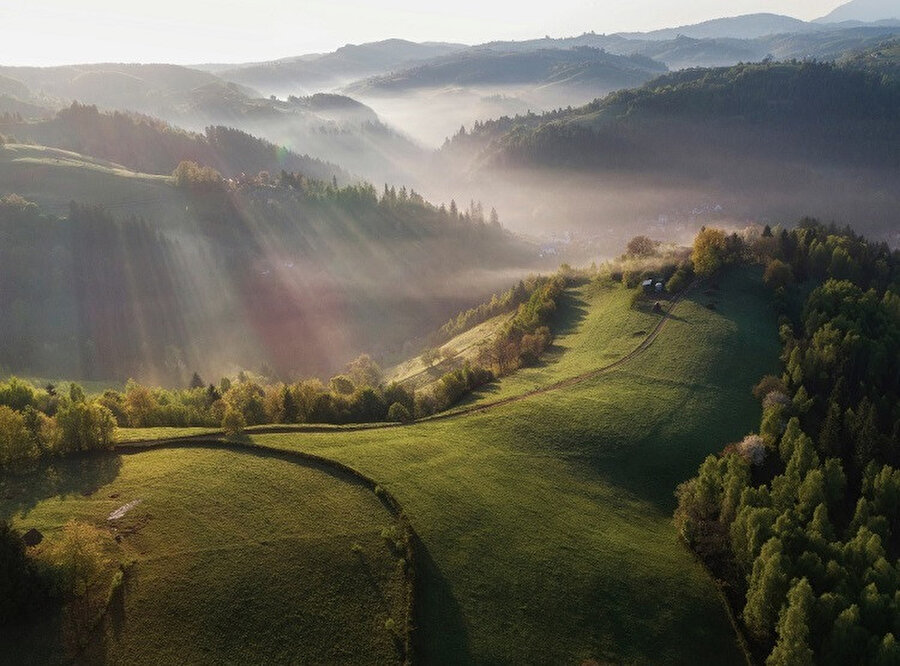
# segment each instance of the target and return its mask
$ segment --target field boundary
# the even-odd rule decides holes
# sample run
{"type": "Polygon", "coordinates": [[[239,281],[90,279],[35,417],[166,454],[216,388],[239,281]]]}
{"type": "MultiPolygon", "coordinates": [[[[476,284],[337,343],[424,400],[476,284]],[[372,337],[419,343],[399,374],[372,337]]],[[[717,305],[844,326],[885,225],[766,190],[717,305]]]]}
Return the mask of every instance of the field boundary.
{"type": "Polygon", "coordinates": [[[330,474],[336,478],[354,483],[371,491],[396,521],[403,532],[405,575],[407,583],[405,618],[402,645],[401,663],[411,666],[418,663],[416,656],[416,619],[419,608],[417,602],[423,581],[417,571],[424,545],[395,496],[369,476],[343,463],[311,453],[278,447],[261,446],[248,441],[237,441],[206,434],[202,439],[195,436],[169,438],[138,443],[132,442],[116,446],[114,453],[129,455],[136,455],[151,450],[162,449],[199,448],[234,451],[277,458],[330,474]]]}
{"type": "MultiPolygon", "coordinates": [[[[453,410],[404,423],[399,422],[383,423],[368,423],[347,425],[317,424],[276,424],[251,427],[245,430],[246,435],[343,433],[406,427],[437,421],[441,421],[466,416],[524,400],[535,396],[575,385],[602,375],[617,369],[629,362],[647,350],[657,338],[676,307],[683,299],[699,282],[695,280],[673,299],[654,327],[633,350],[611,363],[577,375],[503,399],[453,410]]],[[[122,447],[147,445],[156,442],[197,442],[217,437],[222,438],[222,433],[202,433],[162,439],[137,440],[116,444],[117,451],[122,447]]]]}

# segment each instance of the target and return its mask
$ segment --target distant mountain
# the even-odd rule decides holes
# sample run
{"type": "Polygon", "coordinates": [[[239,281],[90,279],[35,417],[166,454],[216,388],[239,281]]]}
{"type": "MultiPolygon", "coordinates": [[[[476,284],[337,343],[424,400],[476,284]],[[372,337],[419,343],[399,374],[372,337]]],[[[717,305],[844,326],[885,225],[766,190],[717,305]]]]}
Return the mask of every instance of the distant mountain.
{"type": "Polygon", "coordinates": [[[348,45],[326,54],[298,56],[270,62],[240,65],[229,68],[212,66],[222,78],[256,88],[266,94],[276,94],[280,96],[299,95],[334,89],[355,80],[387,72],[419,62],[446,55],[465,49],[467,45],[444,43],[418,43],[397,39],[392,39],[361,45],[348,45]]]}
{"type": "Polygon", "coordinates": [[[837,8],[825,16],[815,21],[819,23],[836,23],[854,21],[870,23],[890,19],[900,20],[900,4],[895,0],[852,0],[837,8]]]}
{"type": "Polygon", "coordinates": [[[215,168],[227,178],[244,173],[254,175],[261,171],[279,172],[283,170],[301,173],[307,177],[328,181],[336,176],[343,184],[353,179],[339,167],[285,149],[240,131],[221,127],[209,127],[201,134],[180,130],[154,118],[118,112],[100,113],[96,107],[75,104],[56,113],[54,118],[41,121],[7,122],[0,121],[0,133],[15,137],[19,141],[61,149],[112,162],[142,173],[169,175],[181,161],[187,160],[215,168]]]}
{"type": "Polygon", "coordinates": [[[667,69],[663,64],[642,56],[619,56],[591,47],[578,47],[569,49],[541,49],[523,52],[507,52],[486,48],[471,49],[390,74],[370,78],[346,87],[347,92],[354,94],[394,93],[425,88],[493,86],[547,86],[552,85],[589,86],[598,92],[638,85],[667,69]]]}
{"type": "Polygon", "coordinates": [[[521,212],[510,224],[546,226],[563,219],[570,228],[627,235],[646,231],[668,238],[705,223],[704,215],[714,214],[738,220],[766,219],[787,220],[809,214],[853,224],[880,238],[896,238],[896,212],[900,204],[900,87],[879,72],[860,71],[859,67],[812,62],[774,62],[713,69],[691,69],[664,75],[635,90],[621,91],[582,107],[502,118],[476,125],[457,134],[440,153],[477,197],[490,191],[500,210],[521,212]]]}
{"type": "MultiPolygon", "coordinates": [[[[64,106],[75,100],[96,104],[111,109],[125,109],[153,113],[161,106],[171,106],[185,101],[197,88],[223,82],[212,74],[176,65],[160,64],[127,64],[101,63],[92,64],[40,68],[36,67],[0,67],[0,75],[14,79],[28,88],[32,95],[64,106]]],[[[253,96],[253,91],[234,87],[242,94],[253,96]]]]}
{"type": "Polygon", "coordinates": [[[751,39],[773,34],[806,32],[817,29],[816,26],[792,17],[767,13],[759,13],[716,19],[694,24],[642,33],[620,33],[624,37],[663,40],[676,39],[679,35],[698,39],[715,38],[728,38],[751,39]]]}

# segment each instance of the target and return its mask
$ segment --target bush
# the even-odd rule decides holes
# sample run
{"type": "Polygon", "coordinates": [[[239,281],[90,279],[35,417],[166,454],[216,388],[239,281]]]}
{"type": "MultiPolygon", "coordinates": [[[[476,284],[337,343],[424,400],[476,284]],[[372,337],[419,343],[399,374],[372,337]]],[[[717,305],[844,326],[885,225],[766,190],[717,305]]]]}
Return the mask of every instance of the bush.
{"type": "Polygon", "coordinates": [[[246,426],[246,422],[242,413],[233,407],[228,405],[225,410],[221,425],[226,434],[230,436],[237,436],[241,434],[246,426]]]}
{"type": "Polygon", "coordinates": [[[50,561],[59,570],[64,593],[71,596],[80,597],[87,595],[98,580],[106,561],[102,546],[103,532],[90,525],[71,520],[64,526],[62,538],[52,546],[48,554],[50,561]]]}
{"type": "Polygon", "coordinates": [[[58,437],[58,449],[62,452],[69,452],[95,450],[111,450],[114,446],[114,434],[116,426],[116,421],[109,409],[99,404],[94,403],[66,401],[61,407],[57,415],[58,437]]]}
{"type": "Polygon", "coordinates": [[[671,294],[675,294],[680,292],[686,288],[690,283],[693,277],[693,271],[689,263],[682,263],[675,271],[671,278],[665,284],[666,291],[671,294]]]}
{"type": "Polygon", "coordinates": [[[398,402],[394,402],[387,411],[387,420],[393,422],[408,423],[412,420],[412,416],[406,406],[398,402]]]}

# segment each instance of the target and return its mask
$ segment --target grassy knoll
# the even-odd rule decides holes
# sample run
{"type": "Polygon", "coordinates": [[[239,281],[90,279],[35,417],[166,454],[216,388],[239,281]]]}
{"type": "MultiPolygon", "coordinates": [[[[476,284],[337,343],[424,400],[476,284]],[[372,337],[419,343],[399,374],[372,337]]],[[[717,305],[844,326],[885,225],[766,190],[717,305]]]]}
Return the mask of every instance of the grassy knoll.
{"type": "Polygon", "coordinates": [[[15,193],[39,204],[49,213],[66,213],[70,201],[103,205],[118,213],[150,216],[161,211],[183,210],[185,204],[171,184],[171,177],[137,173],[110,162],[67,151],[47,147],[18,144],[0,145],[0,195],[15,193]]]}
{"type": "Polygon", "coordinates": [[[601,367],[620,358],[635,348],[659,320],[660,315],[654,314],[648,304],[640,308],[631,308],[630,303],[633,292],[617,284],[610,286],[592,282],[568,291],[562,299],[553,320],[554,341],[537,366],[521,369],[501,382],[494,383],[476,392],[462,403],[460,407],[498,400],[523,393],[601,367]]]}
{"type": "MultiPolygon", "coordinates": [[[[405,577],[380,532],[396,522],[372,492],[350,478],[264,452],[179,448],[58,461],[34,476],[6,482],[0,495],[0,510],[20,528],[38,527],[50,543],[70,517],[99,526],[109,533],[108,545],[122,562],[134,561],[126,576],[122,594],[114,596],[107,618],[94,633],[80,660],[128,663],[390,663],[398,660],[398,645],[384,623],[391,617],[401,633],[405,611],[405,577]],[[116,545],[106,519],[111,511],[136,498],[143,501],[116,523],[122,542],[116,545]]],[[[3,663],[49,663],[61,661],[67,650],[61,638],[65,621],[54,616],[27,632],[3,636],[3,663]]]]}
{"type": "MultiPolygon", "coordinates": [[[[775,368],[778,348],[774,319],[758,275],[743,270],[729,275],[709,295],[701,288],[680,304],[651,348],[620,369],[569,388],[538,395],[481,413],[399,429],[253,436],[257,444],[310,451],[354,466],[387,486],[402,504],[430,554],[419,624],[424,660],[443,663],[569,663],[588,658],[617,663],[738,663],[742,660],[725,612],[711,581],[677,540],[670,518],[675,484],[690,476],[703,456],[753,429],[758,411],[748,391],[761,374],[775,368]]],[[[651,329],[655,316],[630,310],[626,291],[585,288],[572,293],[555,357],[543,367],[526,371],[534,383],[544,384],[603,365],[636,344],[636,331],[651,329]]],[[[502,380],[491,399],[521,390],[525,373],[502,380]]]]}

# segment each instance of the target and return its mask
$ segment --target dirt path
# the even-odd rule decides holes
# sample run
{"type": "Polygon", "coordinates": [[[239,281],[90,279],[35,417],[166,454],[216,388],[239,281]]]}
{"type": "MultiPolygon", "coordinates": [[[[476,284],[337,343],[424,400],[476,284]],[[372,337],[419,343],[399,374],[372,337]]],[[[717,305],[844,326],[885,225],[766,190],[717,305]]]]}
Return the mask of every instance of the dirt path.
{"type": "Polygon", "coordinates": [[[568,387],[607,373],[618,368],[632,360],[648,349],[658,336],[665,324],[670,318],[674,309],[682,299],[693,287],[693,282],[672,301],[669,307],[650,332],[635,349],[617,360],[606,365],[569,378],[510,397],[440,414],[416,421],[416,423],[447,419],[483,411],[504,405],[521,401],[534,396],[568,387]]]}
{"type": "MultiPolygon", "coordinates": [[[[698,284],[696,280],[676,297],[653,328],[635,349],[615,361],[601,367],[510,397],[446,412],[407,423],[380,423],[343,426],[311,425],[271,425],[258,427],[248,431],[249,435],[263,434],[312,433],[337,433],[405,427],[413,425],[462,417],[528,399],[534,396],[569,387],[594,378],[618,369],[640,355],[649,348],[658,336],[675,309],[684,297],[698,284]]],[[[153,440],[140,440],[120,443],[117,447],[140,446],[155,443],[189,443],[193,441],[215,439],[222,434],[206,433],[153,440]]]]}

